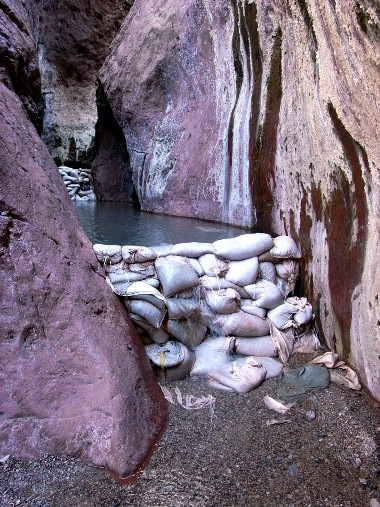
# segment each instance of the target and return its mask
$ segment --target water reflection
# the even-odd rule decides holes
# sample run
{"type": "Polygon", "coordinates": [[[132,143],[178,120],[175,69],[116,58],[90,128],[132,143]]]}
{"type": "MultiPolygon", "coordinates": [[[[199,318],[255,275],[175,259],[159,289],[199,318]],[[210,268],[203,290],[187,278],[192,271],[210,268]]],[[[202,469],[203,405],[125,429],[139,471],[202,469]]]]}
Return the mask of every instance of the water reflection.
{"type": "Polygon", "coordinates": [[[233,237],[249,231],[240,228],[217,224],[200,220],[151,214],[143,212],[126,203],[98,202],[76,202],[75,205],[78,216],[83,227],[92,243],[97,243],[127,245],[140,245],[151,246],[166,243],[175,243],[195,241],[202,242],[212,242],[218,239],[233,237]]]}

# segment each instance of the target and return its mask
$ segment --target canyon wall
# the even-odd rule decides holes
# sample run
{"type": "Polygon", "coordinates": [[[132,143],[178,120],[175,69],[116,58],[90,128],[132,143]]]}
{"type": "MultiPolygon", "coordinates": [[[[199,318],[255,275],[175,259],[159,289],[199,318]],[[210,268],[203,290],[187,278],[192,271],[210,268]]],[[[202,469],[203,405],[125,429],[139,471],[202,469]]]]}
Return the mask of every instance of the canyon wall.
{"type": "Polygon", "coordinates": [[[0,4],[0,212],[0,454],[27,459],[39,458],[47,453],[71,455],[112,471],[119,477],[134,475],[149,457],[165,428],[167,417],[167,405],[151,369],[140,340],[122,304],[110,290],[93,252],[92,246],[81,227],[59,172],[30,119],[39,125],[40,84],[34,43],[21,2],[4,0],[0,4]]]}
{"type": "Polygon", "coordinates": [[[373,0],[306,0],[238,1],[189,0],[180,3],[170,0],[148,1],[136,0],[112,45],[110,54],[100,72],[100,81],[116,121],[124,133],[133,172],[133,181],[142,209],[162,213],[196,217],[252,227],[277,234],[287,233],[298,239],[303,251],[303,289],[315,308],[318,329],[325,342],[358,370],[362,381],[376,397],[380,399],[380,313],[379,308],[380,274],[376,256],[380,241],[379,148],[380,53],[379,4],[373,0]]]}

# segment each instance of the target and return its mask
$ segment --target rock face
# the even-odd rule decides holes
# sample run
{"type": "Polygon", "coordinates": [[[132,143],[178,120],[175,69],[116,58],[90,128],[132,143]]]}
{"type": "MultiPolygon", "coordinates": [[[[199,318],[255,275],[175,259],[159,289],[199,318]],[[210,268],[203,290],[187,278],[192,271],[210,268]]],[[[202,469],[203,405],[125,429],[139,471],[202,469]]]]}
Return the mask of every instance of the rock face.
{"type": "Polygon", "coordinates": [[[318,328],[329,347],[335,349],[359,371],[362,382],[380,399],[380,276],[377,258],[380,240],[379,145],[380,14],[376,1],[271,0],[253,2],[194,0],[179,3],[172,0],[148,1],[136,0],[112,45],[110,54],[100,72],[100,78],[116,120],[124,132],[133,172],[133,180],[142,209],[163,213],[196,217],[255,227],[274,234],[288,233],[298,239],[303,251],[303,276],[305,292],[317,310],[318,328]]]}
{"type": "Polygon", "coordinates": [[[91,163],[94,155],[93,148],[97,117],[96,100],[96,75],[106,56],[110,43],[129,10],[133,0],[91,0],[84,2],[80,0],[51,0],[47,2],[28,0],[26,3],[36,45],[38,49],[39,63],[41,73],[45,112],[42,138],[58,165],[66,164],[79,167],[91,163]]]}
{"type": "Polygon", "coordinates": [[[7,60],[7,67],[2,69],[0,88],[0,283],[1,290],[0,307],[0,413],[0,454],[29,459],[39,457],[47,453],[81,456],[84,460],[113,471],[120,477],[134,475],[148,458],[165,427],[167,416],[167,406],[154,377],[140,341],[122,305],[109,290],[89,242],[79,224],[73,207],[61,177],[52,159],[26,114],[23,106],[35,103],[33,96],[37,93],[35,68],[27,57],[33,50],[33,41],[22,16],[21,2],[1,3],[1,41],[13,30],[12,44],[17,48],[7,47],[8,54],[17,54],[18,58],[7,60]],[[33,94],[19,98],[9,76],[16,72],[28,82],[18,83],[22,90],[32,90],[33,94]],[[19,39],[24,45],[16,46],[19,39]]]}

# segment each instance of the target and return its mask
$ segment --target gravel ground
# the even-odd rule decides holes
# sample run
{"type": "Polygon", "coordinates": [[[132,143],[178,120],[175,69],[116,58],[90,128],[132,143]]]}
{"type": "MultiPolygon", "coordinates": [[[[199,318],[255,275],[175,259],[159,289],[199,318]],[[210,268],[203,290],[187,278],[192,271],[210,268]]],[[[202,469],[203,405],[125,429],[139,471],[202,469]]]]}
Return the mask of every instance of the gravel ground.
{"type": "Polygon", "coordinates": [[[329,388],[298,401],[285,416],[267,409],[262,400],[266,393],[274,397],[281,379],[270,379],[258,389],[242,396],[215,390],[202,381],[185,380],[167,385],[171,390],[178,385],[184,397],[188,393],[197,396],[212,394],[216,399],[213,417],[209,408],[190,412],[177,405],[170,405],[170,420],[168,428],[148,467],[133,485],[121,486],[105,472],[86,465],[75,459],[49,456],[42,460],[25,462],[9,459],[1,465],[0,502],[1,506],[119,507],[123,506],[150,507],[210,506],[227,507],[240,506],[303,507],[310,506],[375,507],[380,500],[380,406],[365,394],[331,384],[329,388]],[[273,419],[290,421],[279,425],[268,426],[266,422],[273,419]],[[307,414],[312,410],[316,417],[311,421],[307,414]]]}

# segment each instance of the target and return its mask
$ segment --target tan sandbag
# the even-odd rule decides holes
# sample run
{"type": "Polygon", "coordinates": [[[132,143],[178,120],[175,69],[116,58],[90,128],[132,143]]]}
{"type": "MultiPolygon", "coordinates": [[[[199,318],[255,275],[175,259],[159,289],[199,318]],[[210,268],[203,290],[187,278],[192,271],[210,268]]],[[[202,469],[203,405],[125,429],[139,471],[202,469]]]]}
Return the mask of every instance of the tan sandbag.
{"type": "Polygon", "coordinates": [[[216,370],[226,363],[231,361],[231,356],[233,352],[234,348],[235,339],[231,337],[209,337],[200,344],[195,350],[195,362],[190,376],[200,377],[205,376],[212,371],[216,370]]]}
{"type": "Polygon", "coordinates": [[[297,308],[293,305],[286,302],[267,312],[267,317],[278,329],[282,330],[287,328],[293,325],[293,317],[297,312],[297,308]]]}
{"type": "Polygon", "coordinates": [[[205,273],[201,265],[198,260],[199,259],[192,258],[188,258],[189,263],[195,271],[199,277],[203,276],[205,273]]]}
{"type": "Polygon", "coordinates": [[[235,350],[236,354],[248,356],[265,357],[277,357],[277,348],[272,339],[270,335],[265,336],[257,337],[235,337],[235,350]]]}
{"type": "Polygon", "coordinates": [[[279,355],[282,361],[286,364],[292,352],[294,345],[294,332],[293,328],[289,328],[285,331],[281,331],[268,319],[269,324],[270,332],[273,341],[277,347],[279,355]]]}
{"type": "Polygon", "coordinates": [[[208,374],[210,378],[230,388],[239,393],[246,393],[260,385],[265,378],[266,371],[262,364],[254,358],[250,357],[239,359],[224,365],[215,371],[208,374]]]}
{"type": "Polygon", "coordinates": [[[164,296],[168,297],[185,290],[197,286],[199,283],[198,275],[190,265],[186,258],[178,256],[166,256],[168,257],[156,258],[155,265],[158,277],[162,286],[162,291],[164,296]]]}
{"type": "Polygon", "coordinates": [[[251,299],[241,299],[241,310],[249,314],[254,315],[263,319],[265,319],[266,318],[267,310],[263,308],[258,307],[254,305],[254,301],[251,299]]]}
{"type": "Polygon", "coordinates": [[[282,259],[280,258],[275,257],[271,252],[272,251],[267,251],[260,255],[259,256],[259,263],[269,262],[275,264],[282,262],[282,259]]]}
{"type": "Polygon", "coordinates": [[[238,292],[241,297],[246,299],[251,298],[245,289],[229,281],[224,278],[220,278],[211,276],[204,276],[199,279],[200,284],[204,287],[209,290],[217,290],[231,288],[238,292]]]}
{"type": "Polygon", "coordinates": [[[207,291],[205,296],[205,300],[207,304],[213,312],[221,314],[230,314],[239,311],[240,307],[240,296],[235,290],[231,288],[226,288],[228,289],[223,289],[211,291],[207,291]]]}
{"type": "Polygon", "coordinates": [[[169,333],[180,341],[185,345],[189,347],[196,347],[202,342],[205,337],[207,330],[206,325],[200,323],[192,320],[174,320],[168,319],[164,324],[166,330],[169,333]]]}
{"type": "Polygon", "coordinates": [[[171,254],[172,244],[161,244],[163,245],[159,245],[150,247],[150,249],[154,251],[157,257],[165,257],[171,254]]]}
{"type": "Polygon", "coordinates": [[[251,284],[255,282],[258,275],[259,270],[259,266],[258,257],[254,257],[239,261],[230,261],[228,270],[225,276],[226,280],[231,281],[231,282],[243,287],[243,286],[251,284]]]}
{"type": "Polygon", "coordinates": [[[283,296],[279,288],[273,283],[266,280],[259,280],[254,284],[243,287],[249,295],[254,301],[253,305],[270,310],[278,306],[283,303],[283,296]]]}
{"type": "Polygon", "coordinates": [[[121,272],[114,272],[109,274],[109,279],[112,285],[127,282],[133,282],[140,281],[146,279],[146,277],[144,274],[132,272],[130,271],[125,271],[121,272]]]}
{"type": "Polygon", "coordinates": [[[163,345],[154,344],[145,347],[145,350],[149,358],[154,365],[160,367],[165,368],[169,368],[177,366],[181,364],[184,360],[188,349],[180,342],[170,340],[163,345]]]}
{"type": "Polygon", "coordinates": [[[190,317],[196,310],[199,310],[200,304],[199,300],[173,297],[171,298],[167,298],[168,318],[175,320],[182,319],[186,319],[190,317]]]}
{"type": "Polygon", "coordinates": [[[163,380],[167,382],[171,382],[185,378],[189,375],[193,367],[195,360],[195,354],[183,345],[185,349],[184,358],[181,364],[173,367],[167,368],[156,368],[156,373],[160,380],[163,380]]]}
{"type": "Polygon", "coordinates": [[[290,258],[297,259],[301,257],[301,254],[294,240],[290,237],[285,235],[281,235],[273,239],[273,246],[270,250],[273,256],[279,258],[290,258]]]}
{"type": "Polygon", "coordinates": [[[297,312],[294,317],[294,321],[300,326],[305,325],[311,323],[314,318],[313,310],[311,305],[306,298],[291,297],[293,298],[287,298],[287,302],[293,305],[297,308],[297,312]]]}
{"type": "Polygon", "coordinates": [[[258,278],[262,279],[267,280],[273,283],[276,283],[276,270],[275,266],[276,265],[271,262],[259,262],[259,267],[258,278]]]}
{"type": "Polygon", "coordinates": [[[94,244],[93,249],[97,258],[99,262],[104,263],[115,264],[119,263],[122,259],[122,251],[121,246],[117,245],[112,245],[94,244]]]}
{"type": "Polygon", "coordinates": [[[143,281],[139,281],[131,284],[127,289],[125,296],[130,299],[146,301],[156,306],[159,310],[163,310],[166,306],[167,303],[166,300],[158,290],[149,284],[148,284],[143,281]]]}
{"type": "Polygon", "coordinates": [[[153,261],[158,255],[151,249],[147,247],[141,246],[127,245],[122,247],[122,254],[123,260],[127,263],[144,263],[149,261],[153,261]]]}
{"type": "Polygon", "coordinates": [[[153,262],[140,262],[138,263],[134,263],[126,264],[125,268],[126,267],[128,271],[145,275],[146,278],[150,277],[154,277],[156,274],[155,268],[153,262]]]}
{"type": "Polygon", "coordinates": [[[225,261],[219,258],[214,254],[206,254],[201,256],[198,260],[204,272],[208,276],[219,277],[223,277],[227,272],[229,268],[229,264],[225,261]]]}
{"type": "Polygon", "coordinates": [[[163,320],[167,312],[166,307],[159,309],[154,305],[146,301],[136,300],[128,300],[124,302],[124,304],[129,312],[138,315],[147,321],[151,325],[156,329],[160,328],[163,320]]]}
{"type": "Polygon", "coordinates": [[[190,242],[186,243],[182,243],[178,244],[172,246],[171,251],[171,255],[176,255],[183,256],[191,258],[198,258],[205,254],[215,253],[215,248],[211,243],[190,242]]]}
{"type": "Polygon", "coordinates": [[[161,327],[157,329],[151,325],[147,323],[145,319],[138,315],[129,312],[129,316],[135,325],[139,327],[146,332],[151,341],[157,344],[164,344],[170,339],[170,335],[163,329],[161,327]]]}
{"type": "Polygon", "coordinates": [[[241,311],[228,315],[220,315],[216,314],[213,322],[214,326],[219,332],[220,335],[226,336],[230,335],[235,336],[247,337],[262,336],[269,334],[269,324],[267,319],[264,320],[256,316],[248,314],[242,311],[241,311]]]}
{"type": "Polygon", "coordinates": [[[273,378],[279,376],[282,371],[284,366],[282,362],[272,357],[257,357],[256,355],[257,360],[260,361],[263,366],[266,370],[265,380],[266,379],[273,378]]]}
{"type": "Polygon", "coordinates": [[[218,240],[213,243],[217,255],[225,259],[238,261],[258,256],[264,252],[271,249],[273,246],[273,242],[270,235],[261,233],[257,233],[255,234],[246,234],[234,238],[218,240]]]}

